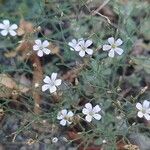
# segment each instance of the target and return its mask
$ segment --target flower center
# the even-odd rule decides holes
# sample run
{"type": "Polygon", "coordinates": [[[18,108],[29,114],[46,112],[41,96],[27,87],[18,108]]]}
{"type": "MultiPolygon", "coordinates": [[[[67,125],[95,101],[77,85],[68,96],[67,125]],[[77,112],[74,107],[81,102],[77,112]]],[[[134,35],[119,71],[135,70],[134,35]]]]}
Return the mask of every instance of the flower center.
{"type": "Polygon", "coordinates": [[[111,46],[114,50],[117,46],[115,44],[112,44],[111,46]]]}
{"type": "Polygon", "coordinates": [[[89,113],[90,116],[93,116],[94,114],[93,110],[92,112],[91,110],[89,113]]]}
{"type": "Polygon", "coordinates": [[[143,108],[142,111],[143,115],[144,114],[146,113],[146,109],[143,108]]]}
{"type": "Polygon", "coordinates": [[[51,86],[54,86],[55,84],[52,80],[50,83],[51,86]]]}

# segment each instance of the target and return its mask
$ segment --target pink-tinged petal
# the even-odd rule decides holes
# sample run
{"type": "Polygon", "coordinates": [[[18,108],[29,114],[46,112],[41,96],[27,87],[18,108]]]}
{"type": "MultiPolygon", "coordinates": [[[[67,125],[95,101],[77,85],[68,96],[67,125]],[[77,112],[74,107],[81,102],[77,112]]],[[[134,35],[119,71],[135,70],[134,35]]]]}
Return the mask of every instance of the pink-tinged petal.
{"type": "Polygon", "coordinates": [[[73,117],[74,115],[72,111],[69,111],[67,115],[69,117],[73,117]]]}
{"type": "Polygon", "coordinates": [[[113,58],[114,56],[114,51],[115,50],[111,49],[108,54],[109,57],[113,58]]]}
{"type": "Polygon", "coordinates": [[[100,120],[101,119],[101,115],[99,114],[94,114],[93,116],[96,120],[100,120]]]}
{"type": "Polygon", "coordinates": [[[2,30],[1,33],[1,35],[6,36],[7,36],[8,32],[7,30],[2,30]]]}
{"type": "Polygon", "coordinates": [[[112,37],[108,38],[109,45],[110,43],[111,45],[115,43],[115,41],[113,37],[112,37]]]}
{"type": "Polygon", "coordinates": [[[10,27],[10,21],[8,20],[3,20],[3,24],[8,27],[9,25],[10,27]]]}
{"type": "Polygon", "coordinates": [[[80,56],[83,57],[85,56],[85,51],[81,50],[79,53],[80,56]]]}
{"type": "Polygon", "coordinates": [[[83,49],[78,45],[77,44],[74,48],[75,51],[81,51],[83,49]]]}
{"type": "Polygon", "coordinates": [[[82,40],[78,42],[78,45],[82,47],[85,47],[85,42],[86,41],[82,40]]]}
{"type": "Polygon", "coordinates": [[[90,112],[93,108],[91,103],[86,103],[85,105],[85,109],[86,107],[90,112]]]}
{"type": "Polygon", "coordinates": [[[91,40],[87,40],[85,43],[85,47],[87,47],[91,46],[93,42],[91,40]]]}
{"type": "Polygon", "coordinates": [[[90,55],[94,54],[93,53],[93,50],[91,49],[86,49],[85,51],[90,55]]]}
{"type": "Polygon", "coordinates": [[[137,103],[136,106],[136,107],[138,110],[142,110],[142,106],[141,103],[137,103]]]}
{"type": "Polygon", "coordinates": [[[111,46],[109,45],[103,45],[103,51],[107,51],[111,49],[111,46]]]}
{"type": "Polygon", "coordinates": [[[51,86],[50,89],[50,93],[52,93],[56,92],[57,89],[56,86],[51,86]]]}
{"type": "Polygon", "coordinates": [[[63,118],[60,122],[61,125],[64,126],[66,125],[67,121],[64,119],[63,118]]]}
{"type": "Polygon", "coordinates": [[[51,76],[51,80],[54,81],[55,81],[57,77],[57,73],[52,73],[51,76]]]}
{"type": "Polygon", "coordinates": [[[10,35],[12,36],[16,36],[18,34],[13,30],[9,30],[10,35]]]}
{"type": "Polygon", "coordinates": [[[46,84],[42,86],[42,91],[44,92],[50,88],[51,87],[47,84],[46,84]]]}
{"type": "Polygon", "coordinates": [[[52,81],[51,80],[49,76],[46,76],[43,81],[48,84],[52,81]]]}
{"type": "Polygon", "coordinates": [[[143,117],[143,114],[140,110],[137,115],[140,119],[141,118],[143,117]]]}
{"type": "Polygon", "coordinates": [[[38,45],[34,45],[33,48],[34,52],[35,51],[39,50],[39,46],[38,45]]]}
{"type": "Polygon", "coordinates": [[[91,115],[87,115],[85,118],[85,119],[87,122],[91,122],[92,120],[92,116],[91,115]]]}
{"type": "Polygon", "coordinates": [[[46,40],[42,43],[43,47],[48,47],[49,46],[49,42],[46,40]]]}
{"type": "Polygon", "coordinates": [[[115,45],[118,46],[122,45],[123,42],[120,38],[115,41],[115,45]]]}
{"type": "Polygon", "coordinates": [[[61,114],[65,117],[67,115],[67,111],[68,110],[64,109],[62,111],[61,109],[61,114]]]}
{"type": "Polygon", "coordinates": [[[44,48],[42,49],[44,53],[48,55],[49,54],[51,53],[51,50],[47,49],[48,48],[44,48]]]}
{"type": "Polygon", "coordinates": [[[61,85],[62,81],[61,79],[57,79],[56,81],[55,79],[55,85],[57,86],[61,85]]]}
{"type": "Polygon", "coordinates": [[[75,46],[77,43],[76,39],[72,39],[72,42],[75,46]]]}
{"type": "Polygon", "coordinates": [[[93,108],[93,112],[96,113],[102,110],[101,109],[99,106],[99,105],[97,105],[93,108]]]}
{"type": "Polygon", "coordinates": [[[143,105],[144,108],[149,108],[150,106],[150,102],[146,100],[144,100],[143,105]]]}
{"type": "Polygon", "coordinates": [[[15,30],[19,27],[15,24],[12,24],[10,27],[11,30],[15,30]]]}
{"type": "Polygon", "coordinates": [[[122,55],[123,51],[124,53],[123,49],[117,47],[117,48],[114,49],[117,54],[122,55]]]}
{"type": "Polygon", "coordinates": [[[1,23],[0,24],[0,29],[5,29],[5,25],[1,23]]]}
{"type": "Polygon", "coordinates": [[[36,39],[38,40],[35,40],[35,43],[39,46],[43,45],[42,44],[41,40],[40,39],[36,39]]]}
{"type": "Polygon", "coordinates": [[[43,56],[43,51],[41,50],[40,49],[37,53],[38,56],[41,57],[43,56]]]}
{"type": "Polygon", "coordinates": [[[89,114],[90,111],[88,109],[84,108],[82,109],[82,113],[86,115],[89,114]]]}
{"type": "Polygon", "coordinates": [[[145,119],[149,121],[150,119],[150,115],[148,114],[144,114],[144,117],[147,118],[145,119]]]}

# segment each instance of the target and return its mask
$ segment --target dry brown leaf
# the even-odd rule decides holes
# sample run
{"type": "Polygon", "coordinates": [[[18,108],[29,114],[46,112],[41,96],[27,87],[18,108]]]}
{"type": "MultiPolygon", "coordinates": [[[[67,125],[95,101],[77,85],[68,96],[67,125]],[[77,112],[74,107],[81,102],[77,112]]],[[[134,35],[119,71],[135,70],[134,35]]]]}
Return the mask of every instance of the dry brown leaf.
{"type": "Polygon", "coordinates": [[[26,21],[23,19],[21,19],[20,22],[19,29],[18,27],[17,33],[20,37],[21,36],[25,34],[30,34],[35,32],[34,25],[30,22],[26,21]]]}
{"type": "Polygon", "coordinates": [[[16,56],[17,52],[15,51],[11,51],[4,53],[4,56],[7,58],[12,58],[16,56]]]}
{"type": "Polygon", "coordinates": [[[58,54],[60,52],[60,48],[57,46],[51,43],[50,44],[48,48],[51,50],[52,54],[58,54]]]}

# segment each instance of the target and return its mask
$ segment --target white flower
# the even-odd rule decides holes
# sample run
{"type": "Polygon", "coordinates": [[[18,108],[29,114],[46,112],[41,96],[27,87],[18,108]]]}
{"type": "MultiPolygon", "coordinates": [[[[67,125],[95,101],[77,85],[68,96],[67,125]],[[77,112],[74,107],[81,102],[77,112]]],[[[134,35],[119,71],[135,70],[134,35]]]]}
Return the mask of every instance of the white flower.
{"type": "Polygon", "coordinates": [[[97,105],[94,107],[93,108],[91,103],[86,103],[85,106],[85,108],[83,108],[82,113],[86,115],[85,119],[87,120],[85,121],[91,122],[93,117],[94,118],[97,120],[100,120],[101,119],[101,115],[97,113],[101,111],[101,107],[100,109],[99,105],[97,105]]]}
{"type": "Polygon", "coordinates": [[[58,142],[58,138],[56,137],[55,136],[52,140],[52,143],[57,143],[58,142]]]}
{"type": "Polygon", "coordinates": [[[70,46],[70,50],[73,51],[75,50],[77,45],[78,45],[79,41],[83,40],[83,38],[81,38],[77,40],[76,39],[72,39],[72,41],[67,44],[70,46]]]}
{"type": "Polygon", "coordinates": [[[46,40],[45,39],[42,43],[42,41],[38,39],[36,40],[35,41],[35,45],[33,46],[33,50],[36,51],[37,51],[37,55],[40,57],[44,56],[43,55],[43,53],[48,54],[46,55],[50,54],[51,50],[47,48],[49,46],[49,42],[46,40]]]}
{"type": "Polygon", "coordinates": [[[86,53],[90,55],[94,54],[93,53],[93,50],[89,48],[88,47],[92,45],[93,42],[90,40],[84,41],[86,40],[81,39],[83,40],[80,40],[75,48],[75,51],[79,51],[79,55],[82,57],[84,57],[86,53]]]}
{"type": "Polygon", "coordinates": [[[57,117],[58,120],[61,120],[60,123],[62,126],[69,125],[72,123],[72,119],[74,115],[75,114],[71,111],[68,111],[68,113],[66,109],[61,110],[58,114],[57,117]]]}
{"type": "Polygon", "coordinates": [[[52,73],[51,78],[48,76],[45,77],[43,81],[46,83],[42,86],[42,90],[43,92],[49,89],[50,91],[50,93],[52,93],[56,91],[57,90],[56,86],[57,88],[60,84],[61,85],[62,80],[60,79],[56,79],[57,77],[57,73],[52,73]]]}
{"type": "Polygon", "coordinates": [[[116,52],[118,55],[122,55],[123,51],[124,53],[123,49],[119,48],[118,46],[122,45],[123,41],[121,39],[117,39],[116,42],[113,37],[109,37],[111,38],[108,38],[108,43],[111,45],[103,45],[103,51],[109,51],[108,56],[110,57],[114,57],[115,55],[116,52]]]}
{"type": "Polygon", "coordinates": [[[146,100],[144,100],[143,104],[139,103],[136,104],[136,108],[139,110],[138,114],[137,114],[139,118],[145,117],[146,120],[150,120],[150,102],[146,100]]]}
{"type": "Polygon", "coordinates": [[[15,24],[10,25],[10,21],[8,20],[3,20],[3,23],[0,23],[0,29],[2,30],[1,33],[2,36],[7,36],[9,34],[12,36],[18,35],[17,34],[15,30],[19,27],[15,24]]]}

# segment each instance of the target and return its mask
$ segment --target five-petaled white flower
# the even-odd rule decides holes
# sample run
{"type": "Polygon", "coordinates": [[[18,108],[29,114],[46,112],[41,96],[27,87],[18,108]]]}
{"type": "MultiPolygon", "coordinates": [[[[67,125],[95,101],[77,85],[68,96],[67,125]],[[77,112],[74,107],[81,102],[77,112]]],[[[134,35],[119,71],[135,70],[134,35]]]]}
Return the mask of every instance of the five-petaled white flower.
{"type": "Polygon", "coordinates": [[[51,78],[48,76],[45,77],[43,81],[46,83],[42,86],[42,90],[43,92],[49,89],[50,93],[56,92],[58,86],[61,85],[62,80],[60,79],[56,79],[57,77],[57,73],[52,73],[51,76],[51,78]]]}
{"type": "Polygon", "coordinates": [[[77,45],[78,45],[79,41],[83,40],[83,38],[81,38],[77,40],[76,39],[72,39],[72,41],[67,44],[70,46],[70,50],[73,51],[75,50],[77,45]]]}
{"type": "Polygon", "coordinates": [[[108,39],[108,43],[111,45],[103,45],[103,51],[109,51],[108,56],[110,57],[114,57],[115,55],[116,52],[119,56],[120,55],[125,51],[117,46],[123,45],[121,44],[124,42],[120,39],[118,39],[115,41],[116,40],[112,37],[111,37],[109,38],[108,39]]]}
{"type": "Polygon", "coordinates": [[[94,108],[91,103],[86,103],[85,106],[86,107],[82,109],[82,113],[86,115],[85,119],[87,120],[85,121],[91,122],[94,117],[96,120],[100,120],[101,119],[101,115],[97,113],[101,111],[101,107],[100,109],[99,105],[96,105],[94,108]]]}
{"type": "Polygon", "coordinates": [[[84,57],[86,53],[90,55],[94,54],[93,53],[93,50],[89,48],[88,47],[92,45],[93,42],[90,40],[85,41],[85,40],[82,39],[80,40],[79,41],[75,48],[75,51],[79,51],[79,55],[82,57],[84,57]]]}
{"type": "Polygon", "coordinates": [[[136,104],[136,108],[139,110],[138,114],[137,114],[139,118],[140,118],[144,117],[146,120],[150,120],[150,102],[146,100],[144,100],[143,104],[139,103],[136,104]]]}
{"type": "Polygon", "coordinates": [[[3,20],[3,23],[0,23],[0,29],[2,30],[1,33],[2,36],[7,36],[9,34],[12,36],[18,35],[17,34],[15,30],[19,27],[15,24],[10,25],[10,21],[8,20],[3,20]]]}
{"type": "Polygon", "coordinates": [[[62,110],[58,113],[57,118],[59,120],[61,120],[60,123],[62,126],[69,125],[73,122],[72,121],[74,114],[72,111],[68,111],[65,109],[62,110]]]}
{"type": "Polygon", "coordinates": [[[44,56],[43,55],[43,53],[48,54],[46,55],[50,54],[51,50],[47,48],[49,46],[49,42],[46,40],[43,41],[43,43],[40,39],[36,39],[38,40],[35,40],[35,45],[33,46],[33,50],[36,51],[37,51],[37,55],[40,57],[44,56]]]}

